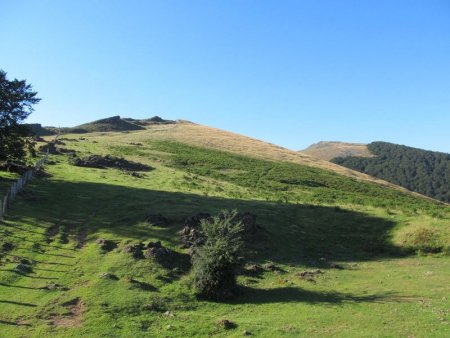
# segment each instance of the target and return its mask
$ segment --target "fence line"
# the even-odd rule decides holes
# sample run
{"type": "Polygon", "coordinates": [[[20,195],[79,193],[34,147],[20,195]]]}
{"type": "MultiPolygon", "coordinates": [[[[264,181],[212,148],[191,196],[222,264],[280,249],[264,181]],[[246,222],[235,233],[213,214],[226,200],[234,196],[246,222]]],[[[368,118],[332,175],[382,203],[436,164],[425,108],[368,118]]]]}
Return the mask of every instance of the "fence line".
{"type": "Polygon", "coordinates": [[[31,180],[36,173],[41,169],[42,169],[44,165],[48,159],[49,154],[48,149],[45,156],[36,162],[35,167],[27,171],[15,182],[13,182],[3,199],[0,199],[0,221],[3,220],[8,208],[10,208],[17,194],[23,189],[27,182],[31,180]]]}

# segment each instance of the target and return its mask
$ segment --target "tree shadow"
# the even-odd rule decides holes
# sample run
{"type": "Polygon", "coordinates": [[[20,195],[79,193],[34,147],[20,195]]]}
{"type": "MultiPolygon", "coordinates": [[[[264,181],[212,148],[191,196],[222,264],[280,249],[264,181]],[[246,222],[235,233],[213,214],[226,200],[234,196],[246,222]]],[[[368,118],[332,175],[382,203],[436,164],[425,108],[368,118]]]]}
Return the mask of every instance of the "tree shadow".
{"type": "MultiPolygon", "coordinates": [[[[19,204],[14,209],[15,219],[25,218],[28,223],[50,223],[53,219],[63,218],[67,224],[83,224],[89,235],[99,230],[117,238],[145,241],[150,240],[160,240],[166,245],[181,252],[181,243],[177,233],[183,226],[184,218],[200,212],[215,214],[224,209],[237,209],[241,212],[251,212],[257,216],[257,223],[263,227],[257,235],[249,240],[248,247],[252,253],[254,262],[274,261],[278,263],[317,266],[321,258],[338,261],[362,261],[390,257],[400,257],[406,254],[390,242],[390,231],[396,224],[390,220],[340,208],[253,200],[245,200],[204,196],[193,194],[152,190],[102,183],[41,180],[39,186],[38,199],[23,206],[19,204]],[[169,219],[169,225],[165,227],[154,227],[145,222],[148,215],[158,213],[169,219]]],[[[70,239],[76,236],[77,226],[68,230],[70,239]]],[[[51,253],[44,253],[45,255],[71,258],[75,257],[51,253]]]]}
{"type": "Polygon", "coordinates": [[[0,300],[0,304],[7,304],[23,306],[30,307],[37,307],[37,305],[36,304],[20,302],[4,300],[0,300]]]}
{"type": "Polygon", "coordinates": [[[355,295],[347,293],[331,292],[325,292],[306,290],[294,287],[285,287],[269,289],[256,289],[243,286],[239,288],[239,297],[228,302],[230,304],[255,304],[278,303],[289,303],[298,302],[312,304],[328,303],[337,305],[341,305],[347,303],[376,303],[397,302],[403,299],[391,293],[360,295],[355,295]]]}
{"type": "Polygon", "coordinates": [[[0,324],[8,325],[19,326],[25,326],[29,327],[33,326],[31,324],[21,323],[13,322],[2,320],[0,320],[0,324]]]}

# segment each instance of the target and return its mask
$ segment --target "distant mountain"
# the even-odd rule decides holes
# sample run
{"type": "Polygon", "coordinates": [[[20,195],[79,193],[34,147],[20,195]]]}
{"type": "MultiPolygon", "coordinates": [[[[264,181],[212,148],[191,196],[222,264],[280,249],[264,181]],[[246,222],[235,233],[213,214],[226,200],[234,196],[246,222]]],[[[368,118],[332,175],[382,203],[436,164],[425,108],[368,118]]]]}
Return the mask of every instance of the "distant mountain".
{"type": "Polygon", "coordinates": [[[408,189],[445,202],[450,203],[450,154],[430,151],[384,142],[372,142],[366,148],[375,156],[369,157],[341,156],[333,159],[330,161],[343,166],[390,182],[401,186],[408,189]]]}
{"type": "Polygon", "coordinates": [[[372,156],[371,152],[368,149],[366,144],[351,143],[328,141],[323,141],[314,144],[303,150],[301,152],[316,158],[328,161],[334,158],[339,157],[346,157],[350,156],[363,157],[368,157],[372,156]]]}

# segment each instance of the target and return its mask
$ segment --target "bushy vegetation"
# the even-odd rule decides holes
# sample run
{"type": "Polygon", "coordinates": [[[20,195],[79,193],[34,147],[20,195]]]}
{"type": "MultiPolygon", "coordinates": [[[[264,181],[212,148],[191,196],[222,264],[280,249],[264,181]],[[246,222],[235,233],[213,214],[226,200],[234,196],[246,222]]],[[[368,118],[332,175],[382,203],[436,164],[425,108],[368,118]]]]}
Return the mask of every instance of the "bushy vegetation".
{"type": "Polygon", "coordinates": [[[206,298],[216,300],[226,300],[235,297],[236,285],[236,274],[235,269],[238,262],[238,256],[242,248],[243,243],[242,239],[243,225],[237,218],[237,211],[225,211],[209,220],[203,219],[201,222],[201,232],[205,239],[203,244],[195,249],[192,259],[192,270],[194,287],[198,294],[206,298]]]}
{"type": "Polygon", "coordinates": [[[325,170],[287,162],[268,161],[210,149],[202,148],[174,142],[152,142],[148,144],[154,149],[170,153],[169,164],[174,167],[191,173],[226,181],[251,189],[265,199],[283,202],[296,201],[314,204],[358,204],[384,208],[402,209],[408,212],[414,212],[418,210],[425,210],[437,216],[442,212],[439,204],[415,197],[395,189],[354,179],[325,170]]]}
{"type": "Polygon", "coordinates": [[[368,145],[368,149],[376,156],[368,158],[356,157],[338,157],[332,160],[332,162],[385,180],[430,197],[446,202],[450,202],[450,154],[423,150],[410,147],[383,142],[374,142],[368,145]]]}

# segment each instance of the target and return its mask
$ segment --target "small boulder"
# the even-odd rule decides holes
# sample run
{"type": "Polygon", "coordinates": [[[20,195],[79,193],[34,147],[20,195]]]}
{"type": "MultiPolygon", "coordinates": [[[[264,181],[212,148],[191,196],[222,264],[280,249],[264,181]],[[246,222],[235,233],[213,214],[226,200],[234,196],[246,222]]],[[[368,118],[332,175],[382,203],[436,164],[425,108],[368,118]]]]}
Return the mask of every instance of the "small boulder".
{"type": "Polygon", "coordinates": [[[117,247],[117,245],[114,241],[106,239],[100,238],[96,240],[96,244],[98,244],[100,248],[103,252],[107,252],[111,251],[117,247]]]}
{"type": "Polygon", "coordinates": [[[222,328],[226,330],[228,330],[236,328],[237,326],[236,324],[226,319],[222,320],[220,320],[216,322],[217,325],[222,328]]]}
{"type": "Polygon", "coordinates": [[[153,226],[164,227],[168,225],[169,223],[168,219],[163,216],[160,214],[153,214],[155,215],[151,215],[147,216],[146,221],[149,224],[153,226]]]}

